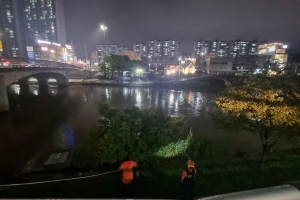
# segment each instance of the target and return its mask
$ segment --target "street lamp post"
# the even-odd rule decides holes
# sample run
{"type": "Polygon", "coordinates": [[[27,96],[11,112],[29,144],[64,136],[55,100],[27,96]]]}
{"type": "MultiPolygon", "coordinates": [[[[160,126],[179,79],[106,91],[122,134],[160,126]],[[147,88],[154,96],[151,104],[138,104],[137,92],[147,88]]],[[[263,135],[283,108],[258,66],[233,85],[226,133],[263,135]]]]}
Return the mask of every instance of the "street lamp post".
{"type": "Polygon", "coordinates": [[[101,30],[105,31],[104,32],[104,44],[105,42],[105,32],[107,29],[107,27],[103,25],[101,25],[101,30]]]}

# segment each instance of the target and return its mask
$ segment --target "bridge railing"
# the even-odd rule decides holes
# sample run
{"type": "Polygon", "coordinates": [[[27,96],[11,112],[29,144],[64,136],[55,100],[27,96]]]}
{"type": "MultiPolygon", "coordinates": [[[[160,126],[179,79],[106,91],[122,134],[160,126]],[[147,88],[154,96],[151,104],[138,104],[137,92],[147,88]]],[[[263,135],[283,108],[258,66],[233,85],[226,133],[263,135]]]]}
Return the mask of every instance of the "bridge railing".
{"type": "Polygon", "coordinates": [[[44,67],[63,68],[67,68],[84,69],[84,66],[80,65],[76,65],[76,63],[68,63],[52,61],[44,60],[38,60],[26,58],[5,57],[4,57],[1,57],[0,60],[0,68],[14,68],[33,67],[44,67]]]}

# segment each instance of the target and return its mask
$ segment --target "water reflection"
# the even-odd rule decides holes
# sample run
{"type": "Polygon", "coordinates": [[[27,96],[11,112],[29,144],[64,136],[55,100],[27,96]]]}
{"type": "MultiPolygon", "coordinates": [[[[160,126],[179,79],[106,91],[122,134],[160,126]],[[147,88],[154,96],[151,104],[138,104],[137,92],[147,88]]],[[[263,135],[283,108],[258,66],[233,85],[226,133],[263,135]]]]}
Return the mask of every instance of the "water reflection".
{"type": "Polygon", "coordinates": [[[58,87],[48,87],[48,93],[52,95],[57,95],[58,91],[58,87]]]}
{"type": "MultiPolygon", "coordinates": [[[[125,88],[109,87],[98,87],[97,90],[92,90],[91,92],[94,98],[93,100],[95,103],[100,102],[105,102],[112,106],[117,107],[132,107],[134,106],[143,109],[154,107],[162,109],[166,114],[171,115],[197,116],[201,115],[202,107],[212,106],[207,104],[207,100],[206,95],[200,92],[190,91],[186,91],[164,90],[148,88],[131,88],[123,87],[125,88]]],[[[86,98],[86,96],[83,97],[86,98]]]]}
{"type": "Polygon", "coordinates": [[[56,144],[60,147],[70,147],[78,144],[78,139],[74,136],[80,134],[85,136],[91,127],[97,125],[99,114],[97,110],[97,103],[104,102],[114,107],[120,108],[123,107],[132,107],[134,106],[143,109],[154,107],[164,110],[162,111],[171,116],[182,116],[189,117],[198,116],[209,117],[205,113],[216,110],[212,105],[208,103],[206,95],[201,92],[197,91],[181,90],[181,91],[161,89],[146,88],[114,87],[80,86],[71,86],[68,88],[60,89],[56,87],[41,88],[32,85],[21,89],[19,85],[13,85],[9,90],[9,95],[14,95],[13,99],[16,103],[18,107],[24,108],[27,104],[22,105],[21,101],[32,102],[33,108],[41,106],[40,112],[47,113],[47,115],[54,113],[55,116],[54,109],[48,110],[41,110],[51,108],[64,109],[63,105],[68,102],[64,98],[70,98],[78,101],[78,105],[75,106],[70,104],[70,106],[79,110],[78,113],[73,113],[68,117],[67,121],[61,121],[60,125],[54,129],[58,131],[53,135],[52,144],[56,144]],[[53,102],[55,98],[62,98],[58,101],[53,102]]]}

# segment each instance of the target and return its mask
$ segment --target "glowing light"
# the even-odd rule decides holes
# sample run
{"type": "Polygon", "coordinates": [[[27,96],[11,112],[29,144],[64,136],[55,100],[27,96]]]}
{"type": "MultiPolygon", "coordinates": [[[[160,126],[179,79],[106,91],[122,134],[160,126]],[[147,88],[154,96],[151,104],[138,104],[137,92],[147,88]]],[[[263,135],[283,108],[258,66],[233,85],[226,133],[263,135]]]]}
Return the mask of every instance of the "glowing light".
{"type": "Polygon", "coordinates": [[[38,40],[38,43],[43,44],[50,44],[52,43],[48,41],[38,40]]]}
{"type": "Polygon", "coordinates": [[[143,69],[137,69],[137,73],[142,73],[143,71],[143,69]]]}
{"type": "Polygon", "coordinates": [[[54,53],[56,51],[52,50],[51,49],[51,53],[54,53]]]}
{"type": "Polygon", "coordinates": [[[34,95],[38,95],[38,90],[36,89],[34,89],[33,92],[34,95]]]}
{"type": "Polygon", "coordinates": [[[66,45],[64,46],[68,49],[72,49],[72,46],[68,45],[66,45]]]}
{"type": "Polygon", "coordinates": [[[107,27],[103,25],[101,25],[101,29],[105,31],[106,29],[107,31],[107,27]]]}
{"type": "Polygon", "coordinates": [[[275,51],[275,46],[269,47],[269,50],[267,51],[271,52],[275,51]]]}
{"type": "Polygon", "coordinates": [[[59,46],[61,46],[61,44],[56,43],[52,43],[52,45],[59,46]]]}
{"type": "Polygon", "coordinates": [[[288,46],[287,45],[283,45],[283,48],[287,48],[288,46]]]}
{"type": "Polygon", "coordinates": [[[48,51],[48,49],[49,48],[45,47],[40,48],[43,50],[41,51],[48,51]]]}

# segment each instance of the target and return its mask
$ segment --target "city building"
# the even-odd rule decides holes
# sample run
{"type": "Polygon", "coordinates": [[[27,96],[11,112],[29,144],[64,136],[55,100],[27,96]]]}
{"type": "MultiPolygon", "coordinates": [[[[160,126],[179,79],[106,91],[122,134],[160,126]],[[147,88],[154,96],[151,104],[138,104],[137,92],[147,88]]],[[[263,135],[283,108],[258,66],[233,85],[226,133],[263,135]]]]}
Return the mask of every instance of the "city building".
{"type": "Polygon", "coordinates": [[[162,56],[162,41],[160,40],[149,40],[147,44],[148,57],[158,57],[162,56]]]}
{"type": "Polygon", "coordinates": [[[155,57],[151,57],[148,59],[148,63],[149,67],[151,67],[157,69],[162,69],[168,66],[174,65],[178,65],[180,64],[180,60],[179,59],[175,57],[165,56],[153,56],[155,57]]]}
{"type": "Polygon", "coordinates": [[[288,54],[286,53],[287,45],[279,42],[276,42],[272,43],[267,43],[259,45],[258,50],[258,55],[261,56],[270,56],[271,61],[276,61],[279,65],[281,67],[285,67],[287,63],[288,59],[288,54]]]}
{"type": "Polygon", "coordinates": [[[95,51],[91,53],[91,65],[98,65],[99,61],[98,51],[95,51]]]}
{"type": "Polygon", "coordinates": [[[136,60],[141,61],[141,55],[138,53],[134,51],[126,50],[120,53],[118,54],[122,56],[126,56],[131,60],[136,60]]]}
{"type": "Polygon", "coordinates": [[[175,40],[163,40],[162,47],[162,56],[177,57],[178,57],[179,53],[179,42],[175,40]]]}
{"type": "Polygon", "coordinates": [[[133,51],[134,51],[140,54],[141,56],[146,57],[147,57],[147,47],[145,43],[137,43],[133,45],[133,51]]]}
{"type": "Polygon", "coordinates": [[[225,58],[229,56],[229,51],[230,47],[228,42],[224,41],[220,41],[219,44],[217,51],[215,55],[217,56],[215,57],[221,58],[225,58]]]}
{"type": "Polygon", "coordinates": [[[234,58],[243,56],[248,55],[255,55],[257,54],[258,46],[259,45],[258,40],[248,41],[243,41],[239,40],[227,42],[228,41],[221,41],[217,39],[217,40],[212,41],[208,40],[208,41],[203,40],[195,41],[193,45],[193,57],[202,57],[207,54],[214,54],[216,58],[234,58]]]}
{"type": "Polygon", "coordinates": [[[248,55],[249,51],[249,47],[250,43],[251,42],[247,41],[235,40],[237,41],[232,41],[230,42],[229,57],[235,58],[238,57],[248,55]]]}
{"type": "Polygon", "coordinates": [[[62,0],[23,0],[24,21],[25,25],[26,34],[26,40],[28,45],[33,44],[37,40],[43,40],[61,44],[65,46],[66,40],[65,25],[64,14],[64,10],[62,0]]]}
{"type": "Polygon", "coordinates": [[[210,41],[198,40],[200,41],[195,41],[193,45],[193,52],[192,56],[196,58],[197,57],[203,56],[210,53],[211,43],[211,41],[210,41]]]}
{"type": "MultiPolygon", "coordinates": [[[[70,45],[64,45],[57,43],[42,40],[38,40],[33,46],[27,46],[27,50],[28,58],[34,60],[32,59],[39,60],[45,60],[58,62],[62,62],[71,64],[75,62],[74,55],[74,51],[72,46],[70,45]]],[[[35,61],[31,61],[31,63],[33,62],[35,61]]]]}
{"type": "Polygon", "coordinates": [[[62,0],[0,0],[0,31],[2,38],[4,55],[12,57],[27,57],[27,49],[33,49],[37,44],[37,40],[47,41],[63,45],[66,45],[66,38],[64,16],[64,10],[62,0]]]}
{"type": "Polygon", "coordinates": [[[24,30],[22,18],[23,18],[22,13],[23,13],[22,8],[22,3],[20,3],[20,0],[0,0],[0,40],[3,45],[3,52],[2,54],[9,57],[26,57],[26,47],[24,39],[22,36],[24,35],[24,30]]]}
{"type": "Polygon", "coordinates": [[[98,50],[98,61],[101,62],[105,56],[113,55],[117,55],[122,52],[126,50],[128,50],[128,48],[121,46],[119,46],[115,44],[99,44],[98,47],[97,52],[98,50]]]}
{"type": "Polygon", "coordinates": [[[198,67],[200,71],[206,72],[208,74],[227,74],[227,75],[231,74],[235,74],[235,70],[233,69],[233,65],[234,59],[232,58],[218,58],[213,54],[206,54],[201,62],[200,61],[199,67],[198,67]]]}
{"type": "Polygon", "coordinates": [[[258,51],[258,47],[261,42],[258,42],[257,38],[256,40],[251,41],[249,45],[249,48],[248,55],[257,55],[258,51]]]}

